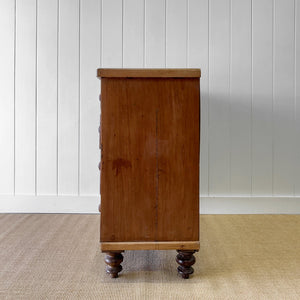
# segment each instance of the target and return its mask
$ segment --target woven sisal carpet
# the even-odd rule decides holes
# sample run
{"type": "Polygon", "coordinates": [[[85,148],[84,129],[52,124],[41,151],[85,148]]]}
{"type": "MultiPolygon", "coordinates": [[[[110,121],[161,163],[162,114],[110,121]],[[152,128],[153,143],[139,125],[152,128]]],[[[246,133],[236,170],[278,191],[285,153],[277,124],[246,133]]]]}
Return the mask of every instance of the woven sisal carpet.
{"type": "Polygon", "coordinates": [[[201,250],[196,255],[195,274],[188,280],[184,280],[176,275],[175,251],[127,251],[124,255],[123,270],[119,279],[110,279],[105,273],[104,255],[99,251],[99,215],[41,214],[1,214],[0,219],[0,299],[300,299],[300,215],[202,215],[200,219],[201,226],[201,250]]]}

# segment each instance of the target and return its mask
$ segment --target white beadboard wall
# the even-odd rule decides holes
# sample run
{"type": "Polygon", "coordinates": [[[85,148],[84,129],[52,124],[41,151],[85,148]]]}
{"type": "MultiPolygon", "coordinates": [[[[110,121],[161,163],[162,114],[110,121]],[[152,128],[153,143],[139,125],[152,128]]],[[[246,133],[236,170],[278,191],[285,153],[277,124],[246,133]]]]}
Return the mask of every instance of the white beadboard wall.
{"type": "Polygon", "coordinates": [[[0,0],[0,212],[96,212],[99,200],[99,177],[98,164],[100,156],[98,147],[99,103],[100,82],[96,77],[96,69],[100,67],[149,68],[201,68],[201,173],[200,188],[202,213],[300,213],[300,0],[51,0],[0,0]]]}

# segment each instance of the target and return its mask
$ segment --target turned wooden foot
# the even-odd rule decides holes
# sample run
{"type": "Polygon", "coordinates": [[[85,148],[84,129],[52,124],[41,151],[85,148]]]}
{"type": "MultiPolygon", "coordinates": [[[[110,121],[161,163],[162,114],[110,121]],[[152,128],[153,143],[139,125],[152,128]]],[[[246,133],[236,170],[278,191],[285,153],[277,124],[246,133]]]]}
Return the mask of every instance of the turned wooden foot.
{"type": "Polygon", "coordinates": [[[176,257],[176,261],[179,265],[177,269],[179,274],[183,277],[181,278],[188,279],[189,277],[189,275],[193,274],[194,270],[191,266],[195,263],[195,258],[193,254],[197,251],[195,250],[177,250],[178,253],[176,257]]]}
{"type": "Polygon", "coordinates": [[[121,264],[123,260],[123,255],[120,253],[124,251],[111,251],[106,253],[105,261],[107,265],[106,268],[106,272],[109,274],[111,278],[116,278],[118,277],[118,273],[122,271],[122,266],[119,264],[121,264]]]}

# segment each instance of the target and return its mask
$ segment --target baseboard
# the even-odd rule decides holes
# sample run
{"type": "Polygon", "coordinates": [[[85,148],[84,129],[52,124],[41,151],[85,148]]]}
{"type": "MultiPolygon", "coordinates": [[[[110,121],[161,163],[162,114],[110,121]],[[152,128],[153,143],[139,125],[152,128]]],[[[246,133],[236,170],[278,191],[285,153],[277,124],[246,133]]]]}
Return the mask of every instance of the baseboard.
{"type": "Polygon", "coordinates": [[[61,196],[40,195],[36,196],[26,195],[20,195],[12,196],[0,195],[0,212],[3,213],[98,213],[98,206],[100,202],[100,196],[71,196],[67,195],[61,196]]]}
{"type": "MultiPolygon", "coordinates": [[[[8,195],[0,195],[0,213],[98,213],[98,205],[100,202],[100,197],[96,195],[92,196],[48,196],[40,195],[36,196],[26,195],[18,195],[14,196],[8,195]]],[[[203,214],[300,214],[300,197],[200,197],[200,213],[203,214]]]]}
{"type": "Polygon", "coordinates": [[[201,197],[200,202],[200,213],[203,214],[300,214],[300,197],[244,197],[234,197],[201,197]]]}

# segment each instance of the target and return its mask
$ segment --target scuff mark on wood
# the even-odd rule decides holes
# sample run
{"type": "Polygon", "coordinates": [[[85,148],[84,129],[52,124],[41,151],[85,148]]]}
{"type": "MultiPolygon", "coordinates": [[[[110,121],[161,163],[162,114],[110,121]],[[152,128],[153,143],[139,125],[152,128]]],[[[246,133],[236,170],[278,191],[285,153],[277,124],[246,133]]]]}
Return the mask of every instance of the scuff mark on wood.
{"type": "Polygon", "coordinates": [[[119,158],[114,160],[113,159],[113,164],[112,169],[115,170],[116,170],[116,174],[115,174],[117,177],[123,167],[126,169],[129,168],[133,167],[132,166],[131,162],[129,160],[121,159],[123,158],[119,158]]]}

